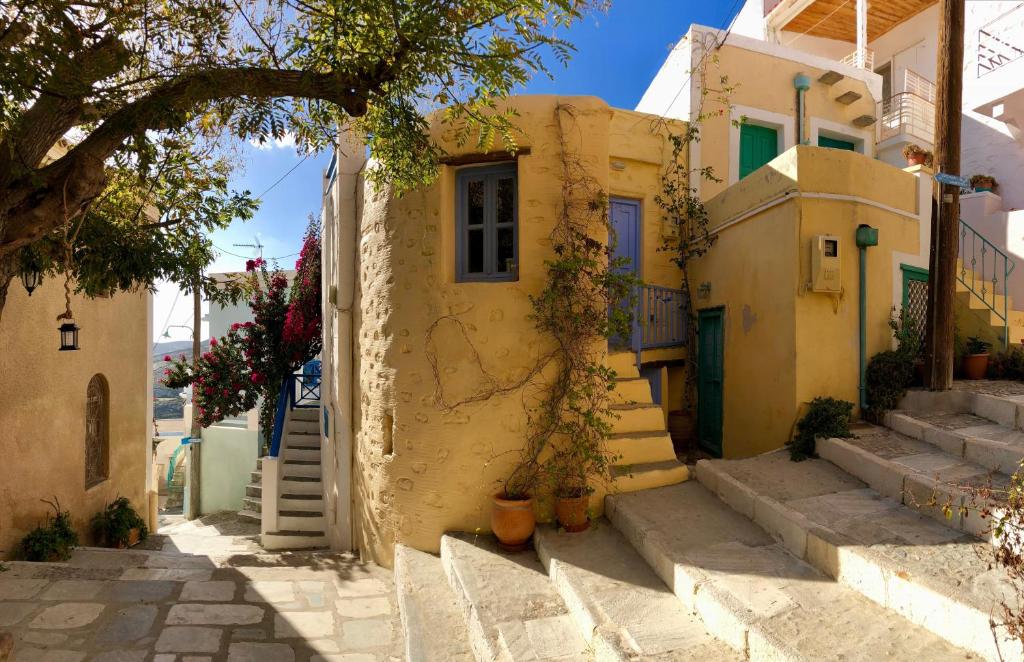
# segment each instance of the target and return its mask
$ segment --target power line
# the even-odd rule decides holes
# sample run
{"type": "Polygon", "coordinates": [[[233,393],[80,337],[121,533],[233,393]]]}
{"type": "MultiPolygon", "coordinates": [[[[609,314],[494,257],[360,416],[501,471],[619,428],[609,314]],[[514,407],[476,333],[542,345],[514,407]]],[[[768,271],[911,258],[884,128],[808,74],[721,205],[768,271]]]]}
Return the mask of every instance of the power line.
{"type": "Polygon", "coordinates": [[[259,199],[262,199],[265,195],[273,189],[309,158],[310,154],[308,152],[302,159],[259,195],[255,197],[259,199]]]}
{"type": "MultiPolygon", "coordinates": [[[[162,337],[169,327],[170,321],[176,305],[181,294],[181,290],[177,289],[176,295],[161,331],[158,335],[158,338],[162,337]]],[[[159,340],[154,342],[151,351],[155,350],[155,347],[159,344],[159,340]]]]}

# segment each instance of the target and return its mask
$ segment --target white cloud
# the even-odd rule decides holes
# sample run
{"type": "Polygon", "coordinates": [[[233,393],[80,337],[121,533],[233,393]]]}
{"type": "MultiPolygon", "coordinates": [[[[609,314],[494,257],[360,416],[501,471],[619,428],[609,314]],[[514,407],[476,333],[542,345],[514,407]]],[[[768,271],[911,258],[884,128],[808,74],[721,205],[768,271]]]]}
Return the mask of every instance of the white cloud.
{"type": "Polygon", "coordinates": [[[290,133],[286,133],[282,138],[277,138],[260,143],[257,139],[252,138],[247,141],[253,147],[262,151],[278,148],[295,148],[295,139],[294,135],[290,133]]]}

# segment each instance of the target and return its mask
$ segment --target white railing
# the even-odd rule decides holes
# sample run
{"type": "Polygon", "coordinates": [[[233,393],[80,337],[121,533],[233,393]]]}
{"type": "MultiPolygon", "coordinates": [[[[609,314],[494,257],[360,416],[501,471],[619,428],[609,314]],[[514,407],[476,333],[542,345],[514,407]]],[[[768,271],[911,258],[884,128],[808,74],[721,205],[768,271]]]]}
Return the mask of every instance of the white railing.
{"type": "Polygon", "coordinates": [[[1024,56],[1024,3],[1022,3],[991,21],[978,30],[977,64],[977,76],[980,77],[1024,56]]]}
{"type": "Polygon", "coordinates": [[[892,96],[879,104],[877,128],[878,133],[877,141],[881,142],[893,137],[903,135],[915,138],[928,143],[934,143],[934,103],[913,93],[903,92],[892,96]]]}
{"type": "Polygon", "coordinates": [[[870,71],[874,70],[874,50],[866,49],[864,53],[864,60],[863,65],[858,65],[858,52],[855,51],[841,59],[840,63],[850,66],[861,68],[870,71]]]}
{"type": "Polygon", "coordinates": [[[904,91],[918,96],[929,102],[934,103],[935,99],[935,84],[926,78],[907,68],[905,72],[904,91]]]}

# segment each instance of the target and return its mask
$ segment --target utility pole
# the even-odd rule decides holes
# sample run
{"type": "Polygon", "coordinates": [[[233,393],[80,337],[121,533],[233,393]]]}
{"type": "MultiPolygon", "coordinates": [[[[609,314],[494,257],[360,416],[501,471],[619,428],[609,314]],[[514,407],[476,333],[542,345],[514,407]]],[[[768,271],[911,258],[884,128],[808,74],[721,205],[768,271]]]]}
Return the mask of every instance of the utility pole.
{"type": "MultiPolygon", "coordinates": [[[[200,514],[201,446],[200,440],[202,429],[199,422],[198,408],[196,404],[196,396],[199,386],[193,382],[192,389],[192,416],[190,436],[191,442],[188,447],[188,508],[184,514],[186,519],[191,520],[196,519],[200,514]]],[[[193,345],[192,362],[193,370],[198,366],[201,352],[201,273],[197,273],[193,286],[193,345]]]]}
{"type": "MultiPolygon", "coordinates": [[[[954,315],[956,264],[959,245],[959,187],[939,183],[937,219],[932,225],[930,260],[929,299],[926,330],[930,351],[928,376],[930,390],[949,390],[952,386],[954,347],[954,315]]],[[[960,175],[960,151],[963,75],[965,0],[939,0],[940,22],[938,36],[937,79],[935,113],[935,168],[937,172],[960,175]]]]}

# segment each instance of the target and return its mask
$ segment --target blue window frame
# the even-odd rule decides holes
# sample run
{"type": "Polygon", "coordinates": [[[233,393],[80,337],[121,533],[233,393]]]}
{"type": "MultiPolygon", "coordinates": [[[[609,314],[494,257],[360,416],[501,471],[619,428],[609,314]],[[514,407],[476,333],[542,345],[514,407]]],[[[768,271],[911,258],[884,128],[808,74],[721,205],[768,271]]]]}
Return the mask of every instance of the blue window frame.
{"type": "Polygon", "coordinates": [[[456,178],[456,210],[457,230],[456,253],[456,274],[458,282],[485,281],[512,281],[518,279],[518,213],[516,164],[511,164],[468,168],[458,171],[456,178]]]}

